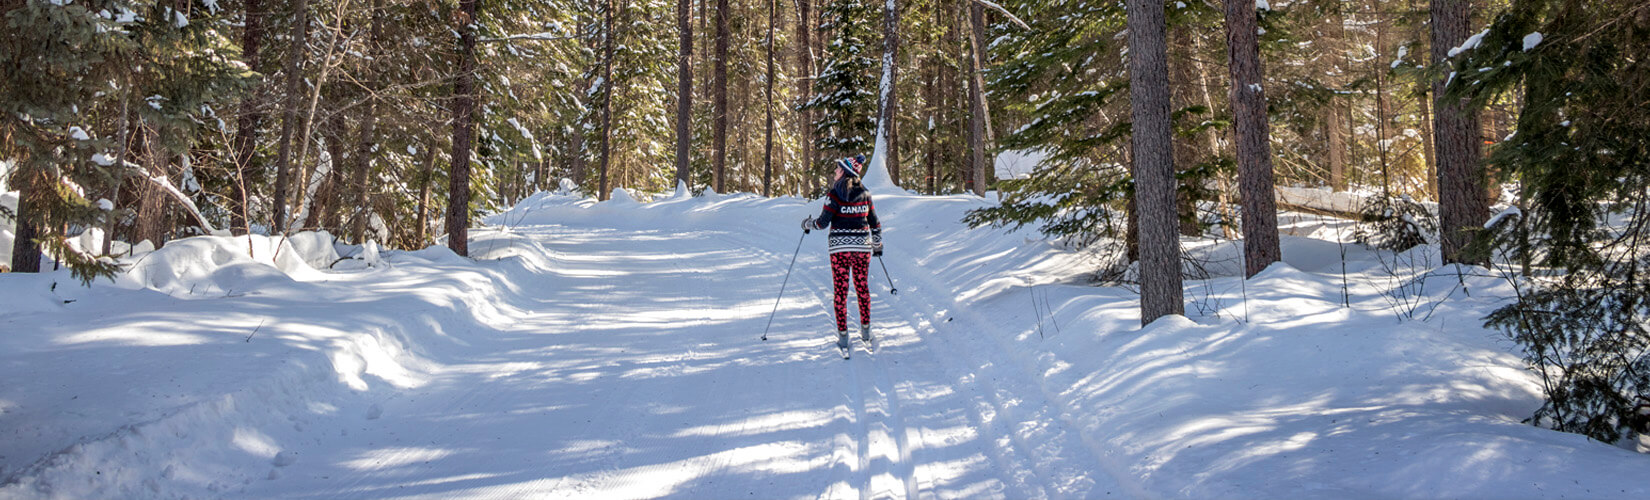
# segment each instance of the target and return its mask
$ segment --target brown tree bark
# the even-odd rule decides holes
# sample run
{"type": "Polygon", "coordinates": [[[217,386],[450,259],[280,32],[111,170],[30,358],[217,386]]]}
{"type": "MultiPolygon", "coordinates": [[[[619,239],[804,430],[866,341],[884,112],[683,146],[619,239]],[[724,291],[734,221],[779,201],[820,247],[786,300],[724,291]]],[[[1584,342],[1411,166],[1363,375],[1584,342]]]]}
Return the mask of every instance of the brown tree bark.
{"type": "MultiPolygon", "coordinates": [[[[137,183],[139,197],[132,242],[136,243],[148,240],[157,248],[164,246],[167,229],[164,219],[165,202],[166,196],[154,182],[145,178],[137,183]]],[[[143,175],[152,177],[165,175],[169,158],[159,143],[158,133],[151,129],[146,129],[144,142],[146,151],[143,175]]]]}
{"type": "Polygon", "coordinates": [[[601,111],[601,133],[598,170],[598,200],[605,201],[610,198],[609,181],[611,162],[612,103],[616,87],[612,80],[612,66],[615,50],[614,41],[615,29],[613,0],[606,0],[604,12],[602,104],[601,111]]]}
{"type": "Polygon", "coordinates": [[[1184,314],[1179,238],[1175,231],[1174,166],[1171,151],[1170,102],[1166,48],[1166,23],[1163,2],[1150,0],[1127,0],[1127,13],[1131,111],[1133,126],[1131,146],[1136,183],[1135,201],[1139,220],[1141,302],[1142,324],[1148,324],[1162,316],[1184,314]]]}
{"type": "MultiPolygon", "coordinates": [[[[1437,177],[1436,152],[1433,130],[1432,117],[1432,98],[1429,87],[1419,85],[1415,94],[1417,106],[1421,113],[1420,124],[1422,130],[1424,162],[1427,170],[1427,193],[1433,200],[1437,200],[1438,193],[1436,181],[1437,177]]],[[[1415,23],[1412,35],[1415,39],[1423,43],[1428,41],[1429,32],[1423,23],[1415,23]]],[[[1417,9],[1415,0],[1409,0],[1408,7],[1413,11],[1417,9]]],[[[1422,58],[1422,54],[1416,54],[1411,57],[1422,58]]]]}
{"type": "MultiPolygon", "coordinates": [[[[236,234],[245,234],[250,231],[248,201],[252,194],[249,187],[255,174],[254,162],[258,131],[263,118],[256,105],[256,91],[251,91],[242,100],[237,121],[237,130],[234,142],[235,179],[230,191],[231,230],[236,234]]],[[[246,67],[256,72],[261,66],[261,47],[265,32],[264,21],[266,16],[263,0],[246,0],[244,28],[242,39],[242,53],[246,67]]],[[[106,243],[113,238],[105,238],[106,243]]]]}
{"type": "Polygon", "coordinates": [[[370,36],[368,50],[370,61],[364,75],[362,84],[370,94],[362,118],[356,150],[353,155],[352,183],[353,207],[356,211],[351,218],[351,234],[359,244],[365,244],[367,219],[372,210],[371,188],[368,182],[374,164],[375,150],[377,145],[378,75],[379,67],[377,61],[383,56],[383,20],[384,0],[372,0],[370,36]]]}
{"type": "Polygon", "coordinates": [[[308,0],[291,0],[294,19],[289,35],[291,40],[284,68],[286,79],[282,126],[276,166],[276,177],[272,203],[273,217],[272,232],[277,233],[285,232],[287,224],[288,191],[291,178],[292,149],[295,145],[294,133],[297,129],[301,102],[302,84],[301,63],[305,52],[308,21],[308,0]]]}
{"type": "Polygon", "coordinates": [[[327,230],[336,236],[343,237],[344,231],[341,212],[352,208],[362,214],[369,208],[362,205],[350,206],[354,196],[343,167],[354,159],[348,154],[346,145],[347,127],[345,117],[335,113],[327,118],[322,134],[326,141],[326,147],[331,166],[321,188],[312,203],[310,214],[303,227],[327,230]]]}
{"type": "MultiPolygon", "coordinates": [[[[1431,84],[1434,97],[1434,128],[1436,137],[1441,251],[1444,263],[1478,264],[1481,259],[1466,255],[1465,249],[1488,216],[1488,202],[1483,171],[1479,163],[1481,158],[1477,112],[1463,100],[1445,97],[1446,80],[1438,79],[1431,84]]],[[[1471,7],[1470,0],[1433,0],[1431,5],[1432,27],[1432,56],[1435,63],[1449,60],[1448,50],[1461,44],[1468,38],[1471,7]]]]}
{"type": "Polygon", "coordinates": [[[716,23],[715,52],[713,66],[712,94],[713,116],[712,158],[714,178],[714,190],[719,193],[726,193],[727,121],[728,106],[727,89],[727,61],[729,42],[728,16],[730,8],[727,0],[718,0],[715,12],[716,23]]]}
{"type": "Polygon", "coordinates": [[[887,88],[878,90],[880,97],[879,101],[878,126],[883,134],[885,153],[884,164],[892,184],[899,185],[900,162],[897,120],[898,104],[898,55],[900,39],[898,30],[899,18],[899,10],[895,0],[889,0],[885,3],[884,14],[884,62],[887,88]]]}
{"type": "Polygon", "coordinates": [[[445,225],[448,236],[448,247],[459,256],[468,256],[468,242],[471,158],[474,137],[473,120],[476,96],[475,80],[476,62],[476,41],[475,25],[479,9],[479,0],[459,0],[460,12],[457,29],[459,36],[459,71],[455,81],[453,107],[453,139],[449,180],[449,200],[446,212],[445,225]]]}
{"type": "Polygon", "coordinates": [[[692,68],[693,36],[690,7],[691,0],[677,0],[677,23],[679,30],[679,47],[677,65],[676,151],[676,169],[675,180],[677,185],[690,185],[691,122],[693,95],[693,72],[692,68]]]}
{"type": "Polygon", "coordinates": [[[987,168],[985,151],[986,145],[986,112],[982,61],[984,48],[984,9],[981,5],[971,2],[969,6],[970,46],[971,47],[969,85],[970,112],[969,125],[969,164],[971,191],[978,196],[983,196],[986,190],[987,168]]]}
{"type": "MultiPolygon", "coordinates": [[[[811,85],[814,77],[812,53],[812,30],[813,24],[811,0],[798,0],[798,17],[796,29],[799,42],[797,52],[796,89],[799,107],[811,99],[811,85]]],[[[811,171],[814,160],[813,114],[809,111],[797,111],[797,115],[800,151],[800,167],[804,173],[811,171]]]]}
{"type": "Polygon", "coordinates": [[[1233,129],[1243,210],[1242,217],[1246,277],[1253,276],[1281,258],[1276,217],[1274,185],[1263,71],[1259,56],[1255,4],[1247,1],[1227,1],[1225,13],[1231,81],[1230,94],[1234,118],[1233,129]]]}
{"type": "MultiPolygon", "coordinates": [[[[1326,154],[1329,171],[1329,187],[1336,192],[1345,191],[1348,187],[1346,171],[1348,146],[1342,113],[1346,113],[1344,99],[1335,94],[1325,107],[1324,130],[1326,138],[1326,154]]],[[[1325,56],[1329,64],[1329,72],[1333,75],[1328,79],[1334,91],[1339,92],[1346,84],[1343,74],[1346,69],[1345,49],[1346,45],[1345,19],[1344,12],[1340,6],[1335,6],[1327,19],[1327,36],[1324,42],[1325,56]]]]}
{"type": "Polygon", "coordinates": [[[16,272],[39,273],[42,261],[42,249],[35,240],[41,236],[40,227],[33,221],[45,219],[37,215],[44,211],[48,202],[45,198],[51,196],[52,181],[46,171],[32,164],[32,160],[17,161],[10,180],[13,188],[19,191],[19,199],[16,212],[14,239],[12,243],[11,271],[16,272]]]}
{"type": "Polygon", "coordinates": [[[775,67],[774,46],[774,32],[775,28],[777,4],[777,0],[768,0],[768,20],[766,46],[767,77],[765,83],[765,109],[764,168],[762,192],[763,196],[771,196],[772,189],[773,163],[773,152],[775,125],[773,116],[775,67]]]}
{"type": "MultiPolygon", "coordinates": [[[[932,195],[937,194],[936,187],[938,144],[937,126],[940,122],[939,109],[939,87],[938,82],[940,75],[938,57],[928,57],[924,66],[925,75],[923,91],[926,121],[930,125],[925,131],[925,152],[923,156],[924,178],[922,188],[922,192],[932,195]]],[[[942,15],[936,17],[943,19],[942,15]]]]}
{"type": "Polygon", "coordinates": [[[423,165],[420,178],[420,189],[417,208],[417,215],[416,248],[421,248],[428,243],[429,215],[429,204],[433,181],[433,174],[436,161],[436,152],[434,147],[425,147],[423,165]]]}

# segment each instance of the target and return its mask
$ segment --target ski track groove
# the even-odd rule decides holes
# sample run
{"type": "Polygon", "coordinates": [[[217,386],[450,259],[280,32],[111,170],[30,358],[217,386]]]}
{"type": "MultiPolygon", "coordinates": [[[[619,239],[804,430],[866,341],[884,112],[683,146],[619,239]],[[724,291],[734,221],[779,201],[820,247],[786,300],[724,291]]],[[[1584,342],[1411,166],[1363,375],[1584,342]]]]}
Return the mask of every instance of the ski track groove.
{"type": "MultiPolygon", "coordinates": [[[[1108,446],[1098,443],[1098,437],[1084,435],[1080,424],[1073,421],[1071,410],[1060,393],[1050,390],[1037,375],[1045,369],[1028,362],[1014,352],[1019,348],[1012,344],[1016,334],[983,319],[983,312],[962,306],[950,297],[935,297],[929,290],[947,290],[934,277],[907,269],[902,275],[919,286],[913,287],[928,299],[917,302],[926,305],[925,311],[935,337],[943,339],[940,343],[953,351],[963,351],[968,359],[984,359],[1012,363],[1012,368],[992,364],[988,370],[963,372],[973,374],[974,381],[987,385],[990,404],[1011,419],[1024,415],[1058,424],[1044,429],[1056,429],[1058,435],[1044,437],[1024,436],[1017,432],[1008,432],[1016,447],[1027,450],[1029,456],[1056,459],[1054,464],[1035,464],[1034,470],[1040,475],[1058,478],[1063,488],[1081,488],[1077,491],[1064,491],[1057,496],[1089,497],[1121,494],[1139,498],[1151,497],[1141,485],[1131,480],[1125,469],[1109,459],[1108,446]],[[991,341],[997,351],[1007,355],[979,356],[979,346],[967,339],[957,342],[940,330],[954,330],[941,317],[955,318],[976,328],[972,337],[991,341]],[[1003,390],[1004,383],[1022,385],[1030,390],[1003,390]],[[1054,449],[1044,452],[1039,439],[1052,440],[1054,449]],[[1004,394],[1020,397],[1016,402],[1004,401],[1004,394]],[[1026,395],[1041,395],[1038,401],[1026,401],[1026,395]],[[1090,470],[1093,465],[1100,465],[1100,477],[1090,470]],[[1030,406],[1026,412],[1018,410],[1030,406]]],[[[896,261],[891,272],[912,266],[926,272],[925,267],[913,261],[909,264],[896,261]]],[[[940,359],[953,360],[960,356],[939,356],[940,359]]]]}
{"type": "MultiPolygon", "coordinates": [[[[980,431],[980,439],[989,439],[995,452],[994,460],[1012,466],[993,468],[1009,473],[1022,490],[1020,494],[1010,496],[1033,498],[1063,497],[1072,492],[1062,492],[1063,488],[1057,488],[1041,476],[1050,475],[1049,466],[1042,465],[1031,459],[1040,455],[1036,447],[1011,430],[998,430],[996,424],[1002,417],[1015,415],[1014,406],[1001,399],[1002,391],[990,383],[992,398],[981,396],[971,388],[966,392],[974,395],[973,399],[977,404],[970,413],[970,422],[975,430],[980,431]],[[989,408],[991,415],[986,415],[979,404],[989,408]],[[1051,488],[1055,493],[1051,495],[1051,488]]],[[[959,369],[955,365],[954,357],[939,355],[931,347],[932,343],[916,325],[920,323],[927,323],[934,334],[940,333],[934,323],[925,319],[938,316],[940,312],[930,307],[926,315],[909,305],[898,296],[891,296],[878,302],[886,305],[885,309],[894,309],[902,319],[897,323],[909,327],[913,342],[901,344],[900,348],[909,345],[918,352],[931,353],[926,358],[952,360],[945,371],[959,372],[965,375],[952,377],[952,386],[964,389],[954,381],[961,380],[978,383],[984,378],[965,368],[959,369]]],[[[916,467],[911,462],[911,448],[909,444],[909,433],[915,431],[897,419],[891,419],[899,428],[890,433],[897,436],[898,459],[907,473],[901,474],[904,485],[904,495],[908,498],[920,498],[920,490],[915,471],[916,467]]],[[[833,291],[816,278],[804,275],[801,279],[809,293],[818,300],[822,297],[830,297],[833,291]]],[[[886,368],[878,364],[878,373],[881,377],[876,389],[886,397],[892,411],[894,392],[887,382],[886,368]]],[[[862,408],[857,413],[865,415],[863,395],[866,386],[858,380],[857,366],[852,368],[855,385],[859,387],[863,397],[856,403],[862,408]]],[[[859,455],[867,457],[865,448],[870,431],[862,425],[859,455]]],[[[730,239],[739,240],[751,247],[776,259],[781,256],[755,246],[736,235],[729,235],[730,239]]],[[[1055,420],[1055,428],[1064,428],[1062,420],[1053,418],[1047,411],[1036,414],[1044,421],[1055,420]]],[[[1083,467],[1064,464],[1066,474],[1082,474],[1083,467]]],[[[961,310],[948,296],[942,303],[949,305],[945,310],[961,310]]],[[[861,467],[865,474],[864,484],[869,485],[874,477],[866,468],[861,467]]],[[[827,314],[827,320],[834,320],[834,312],[822,302],[827,314]]],[[[886,342],[880,345],[879,351],[888,352],[894,347],[886,342]]],[[[866,488],[860,498],[873,498],[871,489],[866,488]]],[[[902,356],[898,359],[911,361],[923,358],[902,356]]],[[[971,360],[976,356],[977,351],[967,350],[971,360]]],[[[1075,492],[1072,497],[1084,497],[1086,492],[1075,492]]],[[[986,323],[974,320],[973,325],[986,325],[986,323]]],[[[923,290],[933,283],[923,282],[923,290]]],[[[880,339],[887,341],[888,335],[879,335],[880,339]]],[[[873,311],[873,318],[881,317],[873,311]]],[[[883,332],[893,331],[884,327],[883,332]]],[[[1040,392],[1040,385],[1034,385],[1040,392]]],[[[1046,424],[1040,428],[1049,428],[1046,424]]],[[[1043,406],[1050,406],[1045,402],[1043,406]]]]}
{"type": "MultiPolygon", "coordinates": [[[[843,372],[822,371],[839,379],[805,383],[796,379],[814,372],[781,367],[766,386],[839,388],[840,404],[818,406],[830,423],[818,429],[822,438],[790,456],[821,474],[812,480],[782,479],[793,485],[817,485],[817,498],[942,498],[979,495],[1012,498],[1094,497],[1090,446],[1072,442],[1080,438],[1032,372],[1016,372],[1023,360],[990,352],[1010,338],[949,298],[919,264],[895,260],[889,270],[911,285],[896,296],[870,278],[868,284],[884,291],[872,304],[877,352],[850,334],[861,355],[844,361],[843,372]],[[943,323],[944,315],[955,316],[964,323],[943,323]]],[[[554,381],[580,377],[624,377],[639,362],[652,361],[652,377],[681,378],[702,358],[716,363],[748,341],[742,331],[686,341],[673,353],[605,337],[590,327],[617,315],[689,308],[705,311],[706,320],[684,320],[668,333],[691,333],[730,311],[713,296],[753,268],[784,272],[789,258],[772,250],[791,243],[751,227],[698,229],[671,234],[667,249],[631,254],[603,246],[594,248],[604,260],[556,264],[561,277],[518,292],[525,297],[554,296],[560,286],[580,285],[618,296],[664,295],[656,302],[593,301],[591,306],[552,314],[505,315],[485,329],[497,331],[498,347],[479,345],[448,360],[451,369],[432,374],[431,386],[382,400],[388,419],[344,424],[363,451],[408,448],[373,457],[382,462],[412,462],[419,446],[448,446],[465,441],[459,425],[437,426],[423,433],[384,424],[409,411],[421,416],[501,413],[520,400],[547,394],[505,385],[499,365],[528,361],[538,364],[531,376],[554,381]],[[580,349],[617,350],[643,349],[620,357],[579,360],[580,349]],[[640,279],[620,280],[578,274],[595,268],[621,270],[640,279]],[[747,252],[742,256],[695,253],[730,244],[747,252]],[[559,341],[561,331],[578,335],[559,341]]],[[[646,405],[694,406],[703,402],[669,384],[618,383],[575,401],[585,422],[547,420],[564,439],[547,441],[546,446],[590,446],[581,456],[525,464],[520,481],[445,492],[449,495],[497,498],[610,496],[649,490],[650,473],[672,471],[707,491],[730,498],[747,486],[758,496],[773,473],[762,467],[735,471],[736,454],[724,444],[749,440],[754,415],[724,414],[675,461],[660,462],[636,452],[669,441],[673,429],[654,420],[646,405]]],[[[774,323],[776,339],[746,358],[799,363],[836,363],[830,276],[820,273],[823,252],[800,258],[790,271],[793,284],[778,301],[788,314],[774,323]],[[797,342],[797,335],[825,337],[825,343],[797,342]],[[819,304],[819,316],[798,300],[819,304]],[[795,357],[799,345],[811,353],[795,357]]],[[[393,475],[362,467],[309,498],[398,496],[393,475]]],[[[542,242],[553,260],[561,247],[584,248],[589,242],[556,243],[566,235],[590,232],[586,227],[548,226],[517,232],[542,242]]],[[[424,475],[443,472],[427,462],[409,467],[424,475]]],[[[640,233],[635,230],[611,229],[613,239],[640,233]]],[[[554,301],[515,306],[530,312],[554,301]]],[[[666,494],[677,497],[692,490],[678,489],[666,494]]]]}

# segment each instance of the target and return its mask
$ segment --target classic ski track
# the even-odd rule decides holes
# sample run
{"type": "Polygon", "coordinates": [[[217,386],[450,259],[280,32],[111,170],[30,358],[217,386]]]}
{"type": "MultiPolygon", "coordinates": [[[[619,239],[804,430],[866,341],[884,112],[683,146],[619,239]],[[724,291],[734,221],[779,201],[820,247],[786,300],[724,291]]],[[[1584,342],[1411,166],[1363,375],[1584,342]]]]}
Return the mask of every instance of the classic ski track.
{"type": "MultiPolygon", "coordinates": [[[[898,465],[907,469],[907,473],[902,474],[906,498],[920,498],[920,482],[916,477],[916,464],[912,462],[912,456],[909,435],[914,430],[906,426],[897,408],[898,392],[893,387],[887,376],[887,369],[882,365],[878,365],[875,371],[877,377],[876,390],[884,395],[889,407],[891,419],[899,430],[890,429],[888,433],[895,436],[898,450],[898,465]]],[[[1033,473],[1032,482],[1026,482],[1025,478],[1019,478],[1022,487],[1034,488],[1040,497],[1048,497],[1047,483],[1039,479],[1035,465],[1020,456],[1035,456],[1026,444],[1015,436],[1007,434],[1015,449],[1006,450],[998,449],[995,458],[998,462],[1016,465],[1014,469],[998,469],[1007,472],[1020,471],[1033,473]]],[[[922,314],[899,300],[888,299],[881,302],[890,308],[902,313],[900,323],[910,327],[916,341],[900,347],[928,353],[927,359],[948,359],[933,352],[931,344],[914,322],[922,320],[922,314]]],[[[987,421],[976,407],[970,411],[970,423],[981,432],[981,439],[994,443],[1006,433],[995,429],[994,421],[987,421]]],[[[990,405],[998,415],[1010,413],[1001,400],[994,399],[989,401],[975,394],[972,399],[990,405]]],[[[804,278],[817,298],[823,286],[818,279],[804,278]]],[[[868,486],[875,474],[867,473],[865,494],[862,498],[877,498],[868,486]]],[[[947,372],[955,372],[954,362],[941,367],[947,372]]],[[[963,386],[947,381],[962,394],[963,386]]],[[[866,385],[858,382],[856,369],[856,383],[863,392],[866,385]]],[[[901,356],[896,359],[913,360],[911,356],[901,356]]],[[[892,348],[884,343],[882,350],[887,351],[892,348]]],[[[860,401],[863,415],[864,397],[860,401]]],[[[862,451],[861,456],[868,459],[868,455],[862,451]]],[[[868,437],[870,431],[862,429],[868,437]]],[[[973,373],[962,369],[963,374],[973,373]]],[[[974,394],[971,388],[967,393],[974,394]]]]}
{"type": "MultiPolygon", "coordinates": [[[[944,346],[953,351],[963,351],[971,359],[990,359],[1015,364],[1012,368],[992,367],[990,380],[976,375],[973,380],[990,388],[989,400],[994,409],[1011,417],[1022,413],[1031,418],[1050,420],[1067,430],[1064,435],[1053,438],[1068,442],[1074,439],[1080,447],[1060,446],[1058,452],[1070,453],[1078,449],[1089,455],[1079,467],[1070,467],[1069,458],[1056,460],[1062,467],[1036,466],[1037,474],[1064,477],[1069,474],[1088,480],[1089,491],[1065,492],[1075,497],[1094,497],[1094,488],[1105,488],[1103,481],[1110,481],[1116,488],[1101,494],[1119,493],[1138,498],[1151,498],[1149,492],[1129,475],[1125,467],[1110,460],[1109,447],[1099,443],[1099,437],[1088,435],[1071,417],[1074,411],[1059,393],[1051,390],[1033,374],[1042,373],[1044,368],[1028,363],[1020,357],[1012,354],[1016,348],[1011,344],[1016,334],[986,320],[976,309],[964,307],[949,296],[936,297],[930,290],[949,290],[925,273],[911,270],[927,271],[921,264],[897,262],[889,266],[896,272],[904,270],[901,276],[908,282],[915,282],[918,286],[909,288],[926,299],[917,302],[926,306],[922,312],[912,309],[913,321],[926,321],[944,346]],[[957,318],[976,329],[977,337],[987,337],[997,346],[996,351],[1009,354],[990,357],[978,357],[978,348],[966,339],[956,342],[939,331],[947,325],[942,316],[957,318]],[[1002,400],[1003,390],[995,374],[1032,388],[1036,392],[1012,391],[1007,393],[1020,397],[1019,404],[1010,405],[1002,400]],[[1094,477],[1088,465],[1099,465],[1105,477],[1094,477]],[[1024,401],[1027,394],[1040,395],[1039,401],[1024,401]],[[1009,411],[1017,407],[1026,407],[1031,403],[1031,411],[1009,411]]],[[[1038,450],[1017,433],[1007,432],[1013,443],[1024,452],[1038,450]]],[[[955,360],[958,356],[938,356],[947,361],[955,360]]],[[[1030,452],[1028,456],[1038,456],[1043,454],[1030,452]]],[[[1041,484],[1050,485],[1045,478],[1041,484]]]]}
{"type": "MultiPolygon", "coordinates": [[[[896,456],[889,457],[890,464],[895,467],[906,467],[909,463],[909,445],[905,437],[905,426],[893,391],[888,381],[886,368],[874,361],[868,350],[863,357],[849,362],[850,377],[858,397],[851,397],[855,416],[857,469],[860,499],[880,498],[873,484],[880,474],[872,469],[875,462],[872,450],[874,444],[871,411],[868,401],[872,401],[871,393],[880,397],[876,400],[885,408],[883,416],[877,419],[876,423],[881,425],[883,436],[895,435],[896,456]],[[861,374],[861,364],[872,364],[869,384],[861,374]]],[[[826,288],[817,278],[805,277],[801,279],[811,295],[818,299],[822,292],[829,296],[834,293],[834,289],[826,288]]],[[[914,498],[916,480],[911,473],[899,474],[889,470],[888,473],[901,479],[905,486],[907,498],[914,498]]],[[[851,350],[856,343],[862,350],[864,345],[855,334],[850,334],[851,350]]]]}
{"type": "MultiPolygon", "coordinates": [[[[871,413],[867,403],[871,390],[880,396],[885,415],[877,421],[883,426],[883,436],[892,436],[896,453],[889,460],[891,469],[888,473],[894,476],[903,484],[905,498],[917,498],[917,481],[914,476],[907,430],[897,402],[897,398],[884,366],[876,363],[873,354],[857,336],[850,333],[850,351],[857,345],[863,352],[861,357],[848,359],[850,379],[856,394],[849,394],[848,399],[853,410],[856,430],[854,455],[857,459],[856,467],[852,472],[859,478],[838,478],[838,482],[858,483],[859,497],[863,499],[879,498],[872,484],[880,474],[873,471],[871,413]],[[873,364],[870,387],[861,375],[860,364],[873,364]],[[902,474],[896,469],[905,469],[902,474]]],[[[798,279],[805,289],[825,310],[827,319],[834,320],[834,311],[823,301],[835,292],[812,274],[802,274],[799,279],[793,268],[793,279],[798,279]]],[[[754,245],[740,235],[730,234],[730,238],[771,256],[776,254],[754,245]]],[[[772,258],[762,262],[775,262],[772,258]]],[[[829,495],[839,499],[842,495],[829,495]]]]}
{"type": "MultiPolygon", "coordinates": [[[[917,337],[909,347],[930,352],[929,358],[939,360],[960,394],[967,392],[975,402],[992,409],[989,416],[978,406],[970,409],[970,421],[981,436],[995,443],[1007,437],[1009,449],[995,446],[998,461],[1018,465],[1005,471],[1024,474],[1013,476],[1021,488],[1031,488],[1038,497],[1090,496],[1083,491],[1066,491],[1071,487],[1098,486],[1090,471],[1091,464],[1104,464],[1099,458],[1104,450],[1081,433],[1068,416],[1070,410],[1037,379],[1029,375],[1041,372],[1036,366],[1027,366],[1015,356],[984,356],[966,339],[958,346],[941,329],[947,329],[945,321],[932,321],[945,313],[961,319],[975,330],[975,337],[989,337],[998,345],[1015,336],[958,304],[950,295],[937,296],[928,290],[948,290],[926,276],[926,268],[914,263],[908,266],[896,260],[889,273],[905,268],[902,278],[913,278],[919,286],[914,289],[922,299],[913,302],[894,297],[881,301],[903,317],[917,337]],[[987,374],[958,364],[958,359],[987,359],[1011,362],[1018,366],[1009,369],[994,367],[987,374]],[[1005,402],[1003,385],[1014,381],[1032,388],[1043,398],[1028,402],[1025,391],[1005,391],[1019,399],[1005,402]],[[1025,436],[1008,426],[1029,427],[1060,430],[1055,436],[1025,436]],[[944,345],[954,353],[961,351],[964,356],[942,355],[934,351],[933,345],[944,345]],[[924,323],[939,340],[934,342],[917,327],[924,323]],[[1056,449],[1048,452],[1042,444],[1054,444],[1056,449]],[[1074,479],[1058,482],[1049,480],[1057,477],[1074,479]],[[1092,456],[1068,456],[1074,452],[1092,456]]],[[[829,290],[816,278],[804,277],[815,297],[829,296],[829,290]]],[[[901,421],[900,448],[902,457],[908,457],[910,448],[906,443],[907,430],[901,421]]],[[[906,474],[907,492],[917,492],[915,474],[906,474]]],[[[1120,484],[1122,488],[1142,496],[1145,490],[1120,484]]],[[[884,394],[894,394],[885,383],[879,381],[878,388],[884,394]]],[[[1115,482],[1120,471],[1108,467],[1108,474],[1115,482]]],[[[879,365],[878,374],[886,381],[886,369],[879,365]]],[[[1003,345],[1002,352],[1012,352],[1012,346],[1003,345]]]]}
{"type": "MultiPolygon", "coordinates": [[[[956,367],[956,361],[935,353],[919,325],[927,323],[930,331],[937,333],[932,322],[924,320],[937,314],[931,308],[926,315],[896,297],[880,301],[897,312],[903,323],[911,328],[915,341],[899,346],[932,353],[927,357],[949,362],[940,364],[951,380],[941,381],[957,389],[956,393],[991,408],[994,416],[985,416],[977,405],[967,411],[970,423],[980,434],[980,439],[992,444],[993,460],[1003,464],[1013,464],[1010,468],[993,468],[1012,474],[1017,471],[1031,476],[1014,475],[1018,487],[1005,481],[1002,486],[1024,489],[1026,493],[1039,497],[1048,498],[1051,484],[1040,477],[1043,472],[1028,458],[1037,456],[1033,447],[1009,431],[997,429],[997,416],[1013,414],[998,397],[988,398],[977,393],[974,387],[957,384],[955,380],[971,380],[976,383],[983,382],[985,377],[974,376],[973,370],[956,367]],[[997,445],[1005,436],[1009,444],[1008,450],[997,445]]],[[[918,465],[913,462],[909,436],[913,430],[905,426],[902,418],[895,420],[898,430],[894,432],[900,463],[908,470],[903,476],[907,498],[920,498],[920,481],[916,478],[918,465]]],[[[819,279],[803,275],[801,280],[826,311],[826,318],[832,318],[834,314],[822,301],[832,293],[819,279]]],[[[876,370],[881,379],[878,383],[879,392],[888,396],[890,413],[898,413],[893,403],[899,394],[890,386],[886,368],[879,364],[876,370]]],[[[730,239],[769,256],[765,261],[771,262],[781,256],[755,245],[741,234],[729,232],[730,239]]],[[[850,366],[862,396],[857,402],[859,415],[864,415],[864,397],[865,385],[858,380],[858,366],[850,366]]],[[[869,432],[862,429],[861,448],[862,465],[869,457],[863,449],[869,432]]],[[[894,347],[884,342],[878,351],[890,352],[894,347]]],[[[947,296],[945,303],[956,309],[956,303],[947,296]]],[[[868,474],[864,483],[869,485],[872,475],[868,474]]],[[[862,498],[871,498],[868,488],[862,498]]],[[[1001,392],[992,390],[993,397],[1001,392]]],[[[907,359],[906,355],[896,359],[907,359]]]]}

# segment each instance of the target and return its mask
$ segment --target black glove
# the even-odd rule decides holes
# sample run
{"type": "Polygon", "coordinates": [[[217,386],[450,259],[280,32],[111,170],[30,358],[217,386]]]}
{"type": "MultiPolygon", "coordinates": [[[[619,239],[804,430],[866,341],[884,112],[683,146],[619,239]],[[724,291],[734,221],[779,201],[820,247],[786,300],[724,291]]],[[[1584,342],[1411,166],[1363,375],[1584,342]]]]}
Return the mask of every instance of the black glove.
{"type": "Polygon", "coordinates": [[[880,234],[877,234],[872,237],[871,249],[872,247],[872,256],[879,257],[883,255],[883,243],[880,234]]]}
{"type": "Polygon", "coordinates": [[[817,225],[815,219],[811,216],[803,219],[801,226],[805,234],[809,234],[812,229],[817,229],[817,225]]]}

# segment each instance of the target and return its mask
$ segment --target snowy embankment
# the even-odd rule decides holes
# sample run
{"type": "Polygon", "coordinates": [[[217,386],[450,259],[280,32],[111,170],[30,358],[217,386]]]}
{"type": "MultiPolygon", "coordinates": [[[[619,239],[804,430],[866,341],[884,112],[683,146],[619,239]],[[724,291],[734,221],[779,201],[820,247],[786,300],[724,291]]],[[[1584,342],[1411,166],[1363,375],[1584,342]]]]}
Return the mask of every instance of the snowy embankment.
{"type": "Polygon", "coordinates": [[[1097,256],[1052,245],[1031,233],[965,229],[962,213],[989,202],[968,196],[920,197],[880,189],[876,206],[888,230],[886,263],[899,295],[888,294],[886,276],[872,263],[879,351],[842,362],[827,347],[829,286],[819,235],[798,241],[797,221],[818,211],[816,201],[716,195],[640,203],[622,195],[606,202],[536,194],[473,233],[471,261],[437,248],[405,253],[333,245],[320,233],[281,239],[199,237],[127,259],[132,271],[86,289],[63,273],[0,276],[0,498],[183,497],[730,497],[1525,498],[1642,498],[1650,494],[1650,457],[1518,423],[1540,403],[1538,387],[1509,342],[1478,321],[1511,291],[1483,269],[1431,268],[1426,247],[1398,256],[1340,244],[1343,222],[1312,216],[1285,216],[1285,261],[1246,282],[1234,278],[1237,244],[1204,240],[1185,242],[1205,281],[1187,281],[1188,315],[1141,327],[1133,292],[1083,284],[1097,256]],[[804,244],[768,341],[758,341],[792,254],[804,244]]]}

